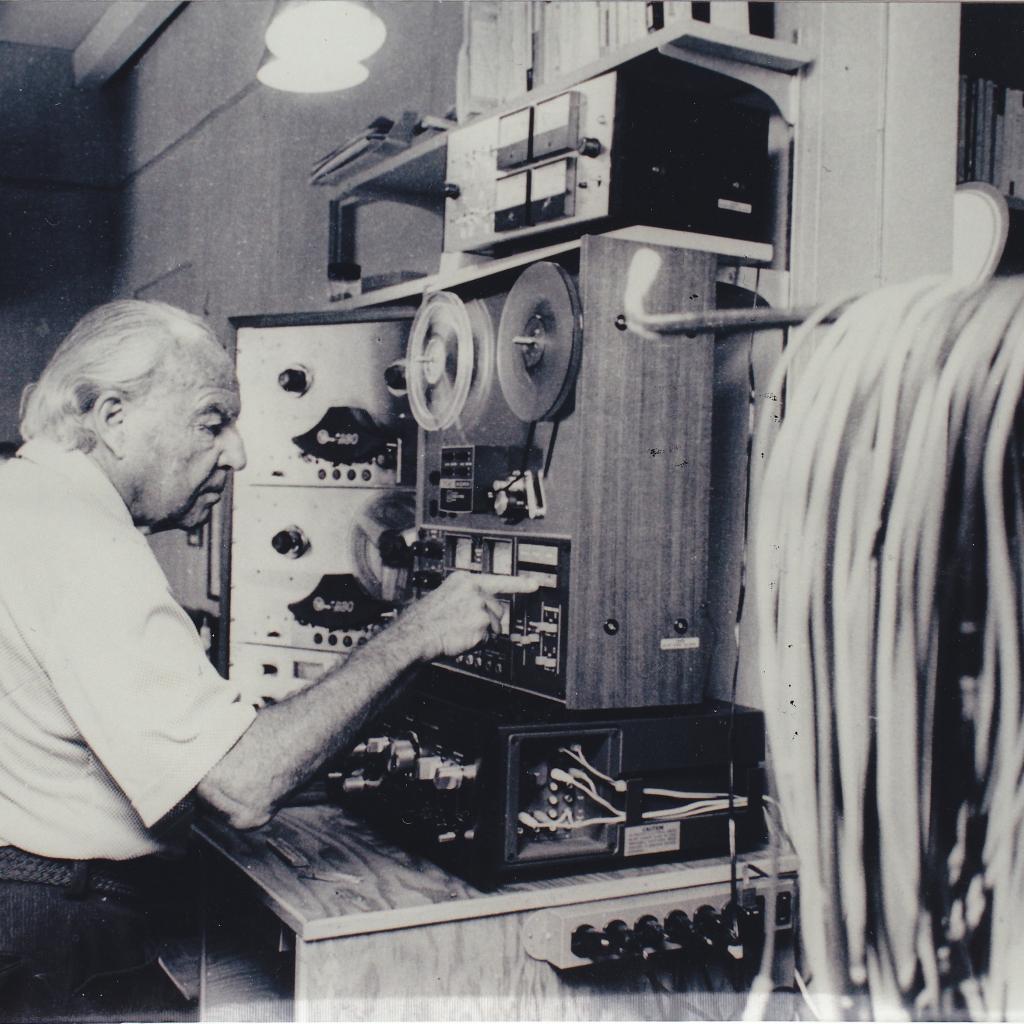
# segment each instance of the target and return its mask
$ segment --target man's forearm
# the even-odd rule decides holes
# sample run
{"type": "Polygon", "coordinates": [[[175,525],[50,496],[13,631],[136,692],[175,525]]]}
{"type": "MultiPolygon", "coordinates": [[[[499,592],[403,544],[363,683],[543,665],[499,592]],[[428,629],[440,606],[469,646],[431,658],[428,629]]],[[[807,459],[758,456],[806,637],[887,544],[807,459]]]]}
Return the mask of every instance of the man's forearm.
{"type": "Polygon", "coordinates": [[[227,815],[235,827],[254,827],[266,821],[286,795],[309,778],[330,755],[350,745],[363,722],[396,691],[404,672],[422,658],[431,656],[431,639],[415,616],[400,616],[395,623],[310,687],[260,711],[252,725],[198,786],[199,796],[227,815]]]}

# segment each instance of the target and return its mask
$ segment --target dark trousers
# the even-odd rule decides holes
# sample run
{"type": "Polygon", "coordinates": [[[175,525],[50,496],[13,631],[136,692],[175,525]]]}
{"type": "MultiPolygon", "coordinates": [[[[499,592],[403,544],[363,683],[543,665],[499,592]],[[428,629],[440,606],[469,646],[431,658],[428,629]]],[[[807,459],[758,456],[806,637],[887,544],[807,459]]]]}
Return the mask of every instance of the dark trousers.
{"type": "Polygon", "coordinates": [[[196,1016],[156,962],[160,939],[166,930],[163,902],[90,891],[76,896],[65,887],[31,882],[0,880],[0,1021],[31,1021],[190,1020],[196,1016]]]}

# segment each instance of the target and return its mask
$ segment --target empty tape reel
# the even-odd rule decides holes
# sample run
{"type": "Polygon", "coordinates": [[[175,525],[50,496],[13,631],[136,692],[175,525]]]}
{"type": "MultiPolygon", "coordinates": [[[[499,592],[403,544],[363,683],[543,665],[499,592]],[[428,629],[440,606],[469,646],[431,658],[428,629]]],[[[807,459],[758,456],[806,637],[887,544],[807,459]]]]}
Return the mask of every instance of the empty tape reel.
{"type": "Polygon", "coordinates": [[[351,529],[351,546],[354,574],[368,594],[375,599],[402,604],[410,599],[411,593],[408,569],[390,567],[383,562],[379,546],[381,534],[387,531],[403,531],[413,527],[415,520],[415,499],[411,493],[400,491],[385,492],[363,511],[353,523],[351,529]]]}
{"type": "Polygon", "coordinates": [[[492,324],[485,305],[478,301],[465,304],[453,293],[441,291],[428,297],[418,311],[410,330],[406,360],[408,395],[411,410],[420,426],[429,431],[446,429],[458,423],[465,427],[472,425],[481,412],[494,372],[494,345],[492,324]]]}
{"type": "Polygon", "coordinates": [[[571,392],[580,360],[582,337],[581,305],[574,280],[562,267],[550,262],[538,262],[528,267],[519,277],[509,293],[504,305],[499,325],[497,345],[497,371],[501,389],[510,408],[522,421],[529,422],[553,418],[571,392]]]}

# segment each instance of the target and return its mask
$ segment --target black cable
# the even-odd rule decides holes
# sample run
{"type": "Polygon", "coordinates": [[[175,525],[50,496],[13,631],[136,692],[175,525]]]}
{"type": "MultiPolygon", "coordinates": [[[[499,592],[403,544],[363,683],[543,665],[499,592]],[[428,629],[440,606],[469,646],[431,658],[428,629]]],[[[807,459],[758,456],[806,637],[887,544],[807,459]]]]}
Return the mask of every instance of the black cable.
{"type": "MultiPolygon", "coordinates": [[[[747,567],[747,550],[749,530],[752,464],[752,457],[755,433],[756,381],[753,356],[756,333],[751,331],[747,354],[748,399],[747,404],[748,418],[745,459],[746,466],[738,598],[734,627],[735,650],[730,692],[730,706],[726,745],[728,757],[728,823],[730,842],[730,889],[732,902],[738,907],[739,898],[738,883],[738,852],[735,840],[735,751],[734,747],[735,727],[735,715],[740,657],[739,644],[739,630],[742,620],[745,602],[747,567]]],[[[756,272],[753,294],[753,307],[757,305],[760,271],[759,267],[756,272]]]]}

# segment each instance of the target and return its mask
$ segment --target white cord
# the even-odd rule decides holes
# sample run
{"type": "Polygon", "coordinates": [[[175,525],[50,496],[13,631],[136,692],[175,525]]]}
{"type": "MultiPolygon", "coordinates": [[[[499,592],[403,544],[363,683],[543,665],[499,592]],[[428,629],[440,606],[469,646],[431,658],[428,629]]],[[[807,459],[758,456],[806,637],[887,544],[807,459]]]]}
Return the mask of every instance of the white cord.
{"type": "Polygon", "coordinates": [[[559,752],[573,759],[590,773],[613,787],[618,792],[625,792],[627,787],[624,780],[615,780],[592,765],[583,754],[582,750],[577,744],[569,748],[559,748],[559,752]]]}
{"type": "Polygon", "coordinates": [[[1003,1017],[1024,997],[1024,920],[1024,704],[1020,692],[1024,620],[1024,488],[1022,484],[1024,365],[1024,283],[1007,279],[970,293],[932,278],[887,288],[848,303],[832,328],[797,330],[764,394],[785,397],[785,409],[771,401],[757,428],[752,488],[751,585],[759,623],[759,650],[770,759],[784,824],[800,859],[803,943],[820,998],[868,989],[875,1006],[934,1016],[957,994],[975,1013],[1003,1017]],[[969,907],[959,933],[947,935],[950,900],[969,907]],[[978,665],[968,664],[976,637],[978,665]]]}

